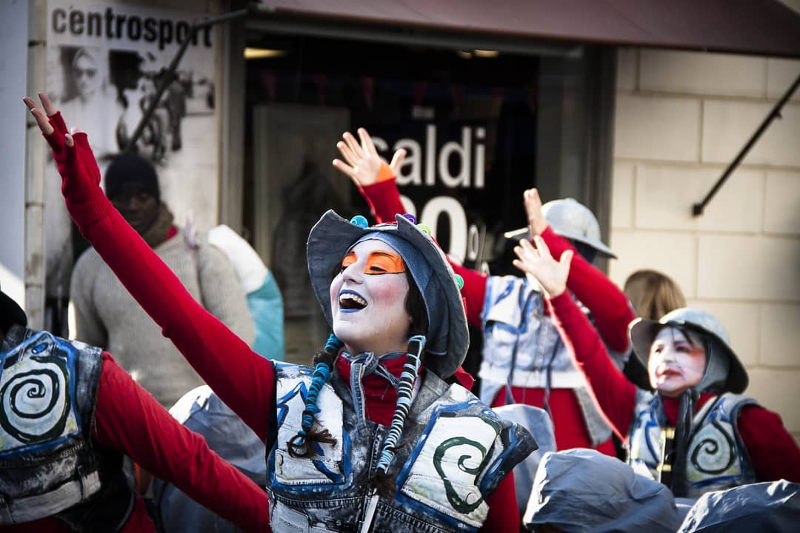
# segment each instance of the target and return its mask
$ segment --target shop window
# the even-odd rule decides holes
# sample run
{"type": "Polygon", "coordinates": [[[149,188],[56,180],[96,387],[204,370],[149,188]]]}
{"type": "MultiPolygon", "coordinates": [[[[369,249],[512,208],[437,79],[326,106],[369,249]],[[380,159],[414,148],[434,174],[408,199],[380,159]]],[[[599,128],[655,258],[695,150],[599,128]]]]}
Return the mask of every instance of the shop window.
{"type": "Polygon", "coordinates": [[[466,266],[497,274],[512,274],[511,250],[501,233],[526,225],[521,192],[535,185],[551,196],[582,196],[592,147],[590,95],[597,84],[591,65],[597,62],[579,46],[579,54],[544,56],[304,37],[273,39],[268,36],[250,44],[276,52],[247,62],[247,186],[244,194],[245,226],[252,229],[255,246],[275,274],[284,295],[288,359],[304,362],[321,346],[327,329],[309,285],[305,257],[305,240],[312,225],[326,209],[333,208],[344,217],[370,212],[351,181],[331,166],[341,133],[365,126],[387,161],[398,147],[409,152],[396,180],[409,212],[431,227],[446,253],[466,266]]]}

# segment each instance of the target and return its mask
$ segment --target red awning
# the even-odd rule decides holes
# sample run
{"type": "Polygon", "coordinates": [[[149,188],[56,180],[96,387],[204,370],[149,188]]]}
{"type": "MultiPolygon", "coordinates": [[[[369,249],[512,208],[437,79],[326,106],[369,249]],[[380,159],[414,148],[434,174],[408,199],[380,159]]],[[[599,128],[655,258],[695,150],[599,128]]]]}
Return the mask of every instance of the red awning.
{"type": "Polygon", "coordinates": [[[775,0],[446,0],[263,0],[258,4],[262,16],[296,19],[336,20],[340,22],[374,26],[427,28],[433,30],[500,36],[620,45],[629,45],[777,56],[800,57],[800,14],[775,0]]]}

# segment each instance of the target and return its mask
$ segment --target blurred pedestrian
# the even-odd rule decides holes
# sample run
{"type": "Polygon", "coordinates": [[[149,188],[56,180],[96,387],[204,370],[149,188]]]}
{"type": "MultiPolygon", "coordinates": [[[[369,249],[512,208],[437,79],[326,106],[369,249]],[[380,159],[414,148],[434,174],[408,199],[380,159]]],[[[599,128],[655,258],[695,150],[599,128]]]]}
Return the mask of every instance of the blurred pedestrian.
{"type": "Polygon", "coordinates": [[[248,305],[255,328],[255,338],[252,349],[263,356],[280,361],[284,360],[284,343],[283,300],[275,278],[249,243],[226,225],[219,225],[208,232],[209,243],[221,249],[230,260],[245,291],[248,305]]]}
{"type": "MultiPolygon", "coordinates": [[[[232,264],[222,251],[202,240],[187,242],[184,232],[174,224],[174,217],[161,198],[157,174],[150,162],[134,154],[122,154],[112,161],[105,173],[106,193],[112,204],[155,253],[167,263],[193,297],[240,335],[249,345],[254,339],[254,326],[248,310],[244,293],[232,264]]],[[[170,342],[162,335],[161,330],[133,299],[94,249],[88,249],[78,260],[72,275],[70,294],[75,307],[76,339],[111,350],[126,370],[165,407],[171,407],[184,393],[204,383],[170,342]]]]}

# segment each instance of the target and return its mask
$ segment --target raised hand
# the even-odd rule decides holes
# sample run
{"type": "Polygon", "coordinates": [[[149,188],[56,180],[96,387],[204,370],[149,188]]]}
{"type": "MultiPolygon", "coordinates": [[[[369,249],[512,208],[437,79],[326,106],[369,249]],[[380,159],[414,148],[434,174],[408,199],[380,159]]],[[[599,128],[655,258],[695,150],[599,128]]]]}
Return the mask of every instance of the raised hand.
{"type": "Polygon", "coordinates": [[[68,207],[71,202],[80,202],[99,189],[100,173],[85,133],[75,130],[70,133],[60,113],[49,99],[45,93],[38,93],[42,108],[37,106],[34,100],[29,97],[24,97],[23,101],[30,110],[40,130],[50,146],[60,174],[62,178],[62,191],[68,199],[68,207]]]}
{"type": "Polygon", "coordinates": [[[404,159],[406,154],[405,150],[401,149],[394,153],[391,163],[387,164],[379,155],[370,136],[364,128],[359,128],[357,132],[361,141],[360,144],[350,132],[344,132],[343,141],[339,141],[336,145],[345,161],[334,159],[333,166],[351,178],[357,186],[362,187],[371,185],[377,182],[397,175],[404,159]]]}
{"type": "Polygon", "coordinates": [[[512,261],[513,265],[523,272],[529,274],[535,278],[550,298],[554,298],[561,295],[565,291],[573,254],[573,250],[566,250],[558,262],[553,258],[548,247],[543,238],[537,235],[534,239],[536,249],[527,239],[522,239],[514,251],[518,258],[512,261]]]}
{"type": "Polygon", "coordinates": [[[47,139],[54,153],[63,154],[65,144],[70,147],[74,146],[74,140],[68,130],[60,114],[44,92],[38,94],[43,108],[38,108],[34,100],[27,96],[22,99],[31,112],[35,119],[39,128],[43,135],[47,139]]]}
{"type": "Polygon", "coordinates": [[[538,191],[535,187],[524,191],[523,196],[523,200],[529,224],[529,229],[532,235],[540,235],[545,231],[548,226],[547,222],[542,211],[542,203],[538,191]]]}

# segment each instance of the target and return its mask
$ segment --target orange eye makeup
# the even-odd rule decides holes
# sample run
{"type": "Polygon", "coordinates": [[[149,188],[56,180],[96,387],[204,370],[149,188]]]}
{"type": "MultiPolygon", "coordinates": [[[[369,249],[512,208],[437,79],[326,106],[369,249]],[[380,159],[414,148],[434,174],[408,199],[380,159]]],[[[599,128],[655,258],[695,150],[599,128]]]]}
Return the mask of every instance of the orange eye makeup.
{"type": "Polygon", "coordinates": [[[406,268],[403,259],[397,254],[392,252],[380,250],[372,251],[368,257],[364,273],[373,275],[380,274],[393,274],[405,272],[406,268]]]}
{"type": "MultiPolygon", "coordinates": [[[[396,253],[384,250],[374,250],[368,256],[365,265],[363,273],[369,275],[393,274],[405,272],[406,268],[403,259],[396,253]]],[[[345,269],[357,261],[357,257],[352,250],[342,260],[341,270],[345,269]]]]}
{"type": "Polygon", "coordinates": [[[357,258],[356,257],[355,252],[351,251],[346,254],[342,261],[341,268],[342,271],[351,265],[356,262],[357,258]]]}

